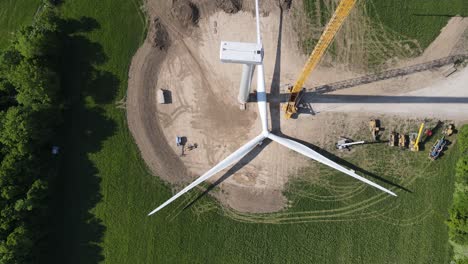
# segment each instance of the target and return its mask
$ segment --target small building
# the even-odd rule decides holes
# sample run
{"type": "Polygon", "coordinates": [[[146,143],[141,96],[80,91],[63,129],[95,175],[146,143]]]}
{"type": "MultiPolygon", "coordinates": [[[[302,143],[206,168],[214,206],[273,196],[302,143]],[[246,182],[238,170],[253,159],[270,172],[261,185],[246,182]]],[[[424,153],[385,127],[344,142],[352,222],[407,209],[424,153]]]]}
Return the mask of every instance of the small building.
{"type": "Polygon", "coordinates": [[[165,104],[166,102],[164,94],[164,90],[160,89],[158,89],[157,92],[157,102],[160,104],[165,104]]]}

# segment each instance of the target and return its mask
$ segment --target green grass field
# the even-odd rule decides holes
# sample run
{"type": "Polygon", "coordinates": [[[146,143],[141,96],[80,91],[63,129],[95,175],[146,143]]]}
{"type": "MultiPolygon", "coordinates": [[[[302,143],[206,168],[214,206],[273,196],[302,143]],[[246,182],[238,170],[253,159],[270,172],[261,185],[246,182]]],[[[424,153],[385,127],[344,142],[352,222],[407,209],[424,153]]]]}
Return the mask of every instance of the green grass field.
{"type": "Polygon", "coordinates": [[[186,210],[181,209],[198,195],[200,190],[191,193],[153,217],[145,217],[148,212],[171,196],[170,189],[157,178],[149,174],[127,129],[124,111],[116,107],[115,102],[125,97],[127,82],[127,73],[131,57],[141,42],[145,32],[145,21],[140,11],[138,2],[120,0],[74,1],[66,1],[61,8],[66,17],[81,25],[67,42],[68,53],[63,59],[67,95],[70,99],[63,131],[60,179],[54,187],[54,214],[51,220],[54,230],[51,238],[52,248],[47,263],[298,263],[448,263],[451,255],[445,222],[453,188],[453,170],[458,154],[453,145],[440,161],[429,163],[426,150],[416,154],[376,145],[365,146],[352,157],[343,158],[402,187],[376,181],[396,191],[400,197],[393,198],[311,162],[311,168],[303,171],[300,179],[291,183],[286,193],[294,205],[289,210],[275,214],[257,215],[240,214],[218,207],[217,203],[208,197],[203,198],[186,210]],[[310,177],[316,168],[320,171],[320,178],[310,177]]]}
{"type": "Polygon", "coordinates": [[[23,0],[19,1],[15,0],[2,0],[0,3],[0,49],[6,46],[12,38],[11,35],[15,31],[21,26],[30,24],[36,11],[40,4],[41,0],[23,0]]]}
{"type": "Polygon", "coordinates": [[[404,37],[408,37],[417,40],[423,49],[427,47],[438,35],[449,19],[454,16],[468,16],[468,6],[464,0],[448,0],[444,1],[428,0],[413,0],[411,1],[397,0],[388,1],[384,0],[373,0],[365,2],[369,9],[371,17],[380,20],[382,24],[392,30],[396,31],[404,37]]]}

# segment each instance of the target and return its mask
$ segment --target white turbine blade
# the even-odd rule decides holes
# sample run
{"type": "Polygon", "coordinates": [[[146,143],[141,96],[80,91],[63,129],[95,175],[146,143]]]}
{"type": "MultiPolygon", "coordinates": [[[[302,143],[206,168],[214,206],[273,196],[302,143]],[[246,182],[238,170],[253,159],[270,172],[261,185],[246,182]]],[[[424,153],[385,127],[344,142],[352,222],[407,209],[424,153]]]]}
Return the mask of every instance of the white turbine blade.
{"type": "Polygon", "coordinates": [[[260,27],[260,22],[259,17],[260,19],[259,12],[259,7],[258,0],[256,0],[255,3],[256,19],[256,26],[257,40],[257,44],[261,45],[262,44],[261,40],[260,27]]]}
{"type": "Polygon", "coordinates": [[[269,134],[268,136],[271,140],[275,141],[284,146],[310,158],[322,163],[330,167],[342,172],[363,182],[368,184],[389,194],[394,196],[398,196],[391,191],[383,187],[356,174],[353,170],[349,170],[325,157],[309,148],[297,142],[277,136],[273,134],[269,134]]]}
{"type": "MultiPolygon", "coordinates": [[[[262,62],[257,68],[257,100],[262,127],[263,134],[268,134],[267,108],[266,103],[267,99],[266,97],[264,72],[263,59],[262,62]]],[[[256,22],[257,44],[261,46],[262,44],[261,40],[260,25],[259,7],[258,0],[255,1],[256,22]]]]}
{"type": "Polygon", "coordinates": [[[160,210],[175,200],[182,195],[198,185],[199,184],[208,179],[235,162],[239,160],[248,153],[259,143],[264,140],[265,137],[263,135],[259,135],[234,152],[222,161],[216,165],[189,185],[182,190],[178,193],[169,199],[157,208],[148,214],[148,216],[153,214],[160,210]]]}
{"type": "Polygon", "coordinates": [[[267,101],[265,89],[265,82],[264,77],[263,64],[262,64],[257,67],[257,101],[262,128],[263,133],[269,132],[268,131],[267,111],[267,107],[266,102],[267,101]]]}

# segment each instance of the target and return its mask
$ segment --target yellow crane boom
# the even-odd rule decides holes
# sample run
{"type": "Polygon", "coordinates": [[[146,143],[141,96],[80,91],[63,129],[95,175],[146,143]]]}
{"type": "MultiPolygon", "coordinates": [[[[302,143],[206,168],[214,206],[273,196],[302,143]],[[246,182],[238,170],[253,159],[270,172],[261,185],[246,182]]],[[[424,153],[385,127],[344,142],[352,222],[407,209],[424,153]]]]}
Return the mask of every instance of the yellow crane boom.
{"type": "Polygon", "coordinates": [[[336,10],[317,43],[306,63],[299,77],[293,87],[288,89],[290,93],[290,96],[288,102],[284,107],[286,118],[289,118],[298,111],[297,106],[299,102],[298,97],[307,78],[317,65],[322,57],[346,18],[355,4],[357,0],[342,0],[339,4],[336,10]]]}
{"type": "Polygon", "coordinates": [[[413,145],[411,146],[411,150],[414,151],[419,151],[419,143],[421,139],[421,137],[424,127],[425,123],[421,123],[418,134],[415,140],[413,145]]]}

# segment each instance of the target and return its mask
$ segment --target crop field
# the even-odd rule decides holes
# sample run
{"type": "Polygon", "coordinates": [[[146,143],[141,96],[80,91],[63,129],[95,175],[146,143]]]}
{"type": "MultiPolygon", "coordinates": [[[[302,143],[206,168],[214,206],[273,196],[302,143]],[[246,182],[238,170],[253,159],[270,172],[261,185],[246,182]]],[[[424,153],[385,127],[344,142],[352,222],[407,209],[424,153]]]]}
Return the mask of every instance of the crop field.
{"type": "Polygon", "coordinates": [[[81,26],[73,28],[76,32],[67,44],[68,53],[64,58],[68,103],[61,141],[62,149],[60,179],[53,188],[54,214],[50,220],[54,228],[51,238],[53,252],[48,263],[317,263],[448,263],[451,255],[445,222],[453,191],[454,164],[459,155],[453,143],[440,161],[430,162],[427,157],[427,149],[418,153],[403,152],[397,149],[375,144],[356,149],[353,156],[344,156],[340,158],[366,170],[358,172],[398,193],[398,198],[390,197],[358,182],[314,163],[289,185],[286,194],[292,203],[288,210],[272,214],[241,214],[219,206],[212,198],[205,196],[189,207],[184,208],[203,191],[193,191],[153,217],[145,216],[148,212],[171,196],[170,188],[148,172],[127,128],[125,112],[120,103],[126,94],[128,70],[131,58],[146,34],[146,22],[138,1],[112,0],[90,1],[65,1],[60,8],[66,18],[81,26]],[[383,183],[373,177],[384,177],[389,183],[383,183]],[[313,176],[316,170],[320,170],[320,177],[313,176]]]}
{"type": "Polygon", "coordinates": [[[20,1],[12,0],[2,0],[0,3],[0,44],[0,48],[5,47],[11,39],[11,34],[21,26],[30,24],[36,11],[40,4],[40,0],[24,0],[20,1]]]}
{"type": "Polygon", "coordinates": [[[379,19],[382,24],[404,36],[417,40],[422,49],[426,48],[439,34],[441,28],[445,26],[450,17],[457,16],[468,16],[468,7],[465,0],[430,1],[421,0],[409,1],[395,1],[373,0],[366,2],[368,9],[372,10],[370,14],[374,19],[379,19]]]}
{"type": "MultiPolygon", "coordinates": [[[[434,1],[418,0],[413,1],[395,0],[390,1],[382,0],[359,0],[344,24],[337,37],[328,50],[328,54],[338,61],[351,64],[364,64],[369,69],[375,69],[383,63],[393,58],[407,58],[419,55],[435,39],[452,16],[468,16],[468,8],[463,0],[434,1]],[[363,33],[355,35],[356,29],[363,33]],[[366,58],[363,62],[360,58],[366,58]]],[[[321,34],[310,35],[309,32],[313,32],[324,27],[332,15],[339,1],[329,0],[306,0],[304,3],[305,11],[309,19],[309,25],[303,34],[305,36],[302,40],[303,46],[306,53],[310,52],[321,34]]]]}

